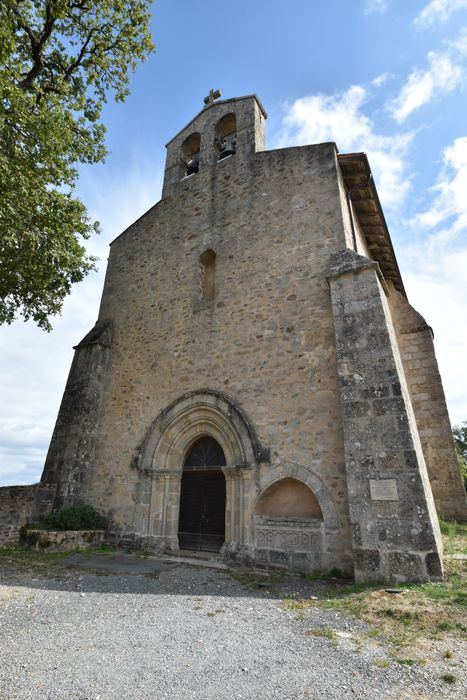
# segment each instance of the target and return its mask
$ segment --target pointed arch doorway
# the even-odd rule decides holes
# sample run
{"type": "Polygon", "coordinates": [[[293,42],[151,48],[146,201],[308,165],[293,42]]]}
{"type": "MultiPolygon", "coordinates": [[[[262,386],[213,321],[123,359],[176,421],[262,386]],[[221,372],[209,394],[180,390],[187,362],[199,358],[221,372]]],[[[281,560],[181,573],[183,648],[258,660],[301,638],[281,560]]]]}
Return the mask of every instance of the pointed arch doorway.
{"type": "Polygon", "coordinates": [[[212,436],[204,435],[191,446],[185,456],[181,482],[178,536],[180,550],[219,551],[225,540],[225,520],[226,494],[225,479],[222,469],[226,464],[225,455],[219,443],[212,436]]]}

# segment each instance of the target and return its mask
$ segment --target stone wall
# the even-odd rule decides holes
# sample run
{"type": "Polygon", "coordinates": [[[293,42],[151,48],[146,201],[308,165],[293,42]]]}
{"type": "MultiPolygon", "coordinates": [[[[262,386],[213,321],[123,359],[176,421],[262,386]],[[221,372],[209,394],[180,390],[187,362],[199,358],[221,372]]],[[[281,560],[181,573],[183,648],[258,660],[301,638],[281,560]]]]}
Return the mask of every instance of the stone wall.
{"type": "Polygon", "coordinates": [[[0,488],[0,546],[19,544],[19,532],[22,526],[51,510],[55,489],[41,488],[39,484],[24,486],[9,486],[0,488]]]}
{"type": "Polygon", "coordinates": [[[466,494],[460,475],[443,388],[435,353],[432,330],[421,315],[390,285],[389,301],[393,318],[402,360],[424,454],[434,498],[439,516],[448,519],[467,520],[467,507],[466,494]]]}
{"type": "Polygon", "coordinates": [[[41,485],[57,485],[54,507],[58,508],[65,504],[70,505],[81,502],[92,472],[97,427],[107,366],[111,343],[111,328],[109,323],[97,323],[94,327],[75,348],[75,353],[45,463],[41,485]]]}
{"type": "MultiPolygon", "coordinates": [[[[94,473],[84,499],[110,515],[122,534],[134,532],[142,496],[150,498],[143,474],[130,466],[148,428],[164,410],[183,395],[207,387],[229,397],[251,422],[262,446],[270,450],[269,468],[283,469],[283,464],[294,464],[315,475],[333,499],[337,516],[328,533],[329,559],[337,566],[350,560],[350,538],[333,325],[328,284],[326,278],[330,253],[345,245],[334,143],[255,153],[249,146],[244,153],[239,145],[236,154],[170,186],[168,195],[112,243],[99,321],[112,321],[113,335],[96,443],[94,473]],[[216,253],[215,296],[213,300],[201,298],[200,257],[207,248],[216,253]]],[[[260,492],[260,481],[252,475],[243,494],[244,503],[252,503],[260,492]]],[[[249,526],[252,510],[243,514],[246,538],[254,538],[249,526]]],[[[154,490],[178,488],[160,479],[154,490]]],[[[148,519],[140,518],[138,528],[151,528],[148,519]]]]}

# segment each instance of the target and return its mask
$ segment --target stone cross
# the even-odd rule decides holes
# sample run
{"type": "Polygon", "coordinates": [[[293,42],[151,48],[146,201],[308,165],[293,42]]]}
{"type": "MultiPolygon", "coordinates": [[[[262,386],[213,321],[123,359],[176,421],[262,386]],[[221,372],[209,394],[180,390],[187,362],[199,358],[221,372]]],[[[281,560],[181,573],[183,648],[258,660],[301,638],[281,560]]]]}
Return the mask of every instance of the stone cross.
{"type": "Polygon", "coordinates": [[[216,90],[210,89],[209,95],[204,98],[204,103],[206,107],[209,106],[214,103],[214,101],[220,97],[222,93],[218,90],[216,90]]]}

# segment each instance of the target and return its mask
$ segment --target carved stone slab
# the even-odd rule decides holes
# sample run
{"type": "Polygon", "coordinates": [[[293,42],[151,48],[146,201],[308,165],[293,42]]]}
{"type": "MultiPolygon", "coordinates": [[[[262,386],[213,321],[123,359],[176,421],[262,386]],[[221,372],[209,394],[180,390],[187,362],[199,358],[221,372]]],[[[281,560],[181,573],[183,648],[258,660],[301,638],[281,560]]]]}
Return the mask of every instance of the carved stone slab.
{"type": "Polygon", "coordinates": [[[322,539],[321,532],[315,527],[307,527],[303,522],[297,523],[287,523],[281,522],[276,524],[270,521],[268,523],[256,523],[256,534],[255,543],[257,547],[283,550],[286,551],[321,551],[322,547],[322,539]]]}

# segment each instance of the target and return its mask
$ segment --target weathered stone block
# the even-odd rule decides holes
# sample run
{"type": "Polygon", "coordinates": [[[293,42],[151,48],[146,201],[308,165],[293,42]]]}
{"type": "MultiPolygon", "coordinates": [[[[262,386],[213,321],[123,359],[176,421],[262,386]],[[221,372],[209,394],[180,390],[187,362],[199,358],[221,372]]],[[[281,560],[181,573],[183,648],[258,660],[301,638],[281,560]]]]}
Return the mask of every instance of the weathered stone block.
{"type": "Polygon", "coordinates": [[[390,552],[388,555],[389,570],[391,579],[395,581],[412,581],[417,582],[427,577],[422,575],[423,570],[423,562],[421,556],[417,554],[408,552],[390,552]]]}
{"type": "Polygon", "coordinates": [[[441,561],[438,552],[429,552],[425,557],[425,563],[427,572],[431,579],[436,580],[442,580],[443,576],[442,562],[441,561]]]}
{"type": "Polygon", "coordinates": [[[289,563],[293,570],[303,573],[310,573],[314,571],[319,571],[320,569],[321,558],[319,554],[312,554],[304,552],[294,552],[291,557],[289,563]]]}
{"type": "Polygon", "coordinates": [[[79,550],[85,550],[103,545],[105,535],[105,531],[101,530],[80,530],[54,531],[25,528],[22,532],[21,539],[21,543],[32,548],[49,552],[57,552],[79,550]]]}
{"type": "Polygon", "coordinates": [[[380,554],[378,550],[365,550],[354,548],[354,553],[355,569],[358,570],[370,573],[378,573],[380,569],[380,554]]]}
{"type": "Polygon", "coordinates": [[[276,550],[270,550],[270,560],[272,564],[278,564],[286,566],[289,562],[289,555],[287,552],[276,550]]]}

